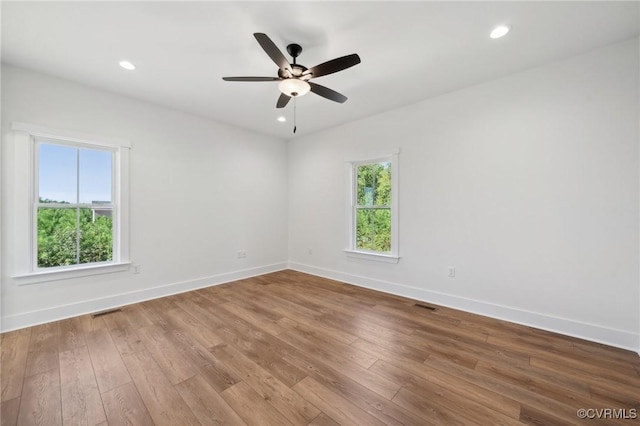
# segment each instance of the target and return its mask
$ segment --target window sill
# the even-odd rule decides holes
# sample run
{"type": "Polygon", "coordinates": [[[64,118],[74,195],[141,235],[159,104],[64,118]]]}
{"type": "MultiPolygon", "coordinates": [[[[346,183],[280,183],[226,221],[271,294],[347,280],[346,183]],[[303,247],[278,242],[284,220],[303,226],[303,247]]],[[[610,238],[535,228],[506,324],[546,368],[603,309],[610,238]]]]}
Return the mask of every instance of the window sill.
{"type": "Polygon", "coordinates": [[[348,257],[350,257],[374,261],[397,264],[399,261],[400,257],[396,255],[371,252],[358,251],[346,249],[344,251],[348,257]]]}
{"type": "Polygon", "coordinates": [[[104,264],[83,266],[74,268],[47,270],[11,276],[17,281],[18,285],[24,285],[45,282],[69,279],[94,275],[126,271],[130,268],[131,262],[120,262],[104,264]]]}

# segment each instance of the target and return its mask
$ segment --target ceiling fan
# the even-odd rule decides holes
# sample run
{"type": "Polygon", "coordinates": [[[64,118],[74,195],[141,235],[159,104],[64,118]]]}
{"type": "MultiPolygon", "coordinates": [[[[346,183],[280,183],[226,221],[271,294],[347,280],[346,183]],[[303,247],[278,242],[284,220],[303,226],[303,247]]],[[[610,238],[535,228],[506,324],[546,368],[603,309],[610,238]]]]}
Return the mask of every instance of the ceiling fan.
{"type": "Polygon", "coordinates": [[[345,103],[347,97],[333,90],[310,81],[312,79],[344,70],[361,62],[360,57],[356,54],[346,55],[309,68],[295,62],[302,51],[302,47],[296,43],[287,45],[287,52],[294,58],[291,64],[284,55],[267,35],[263,33],[254,33],[254,36],[262,48],[278,67],[278,77],[222,77],[226,81],[255,82],[279,81],[279,89],[281,93],[276,104],[277,109],[285,107],[292,97],[298,97],[310,92],[339,103],[345,103]]]}

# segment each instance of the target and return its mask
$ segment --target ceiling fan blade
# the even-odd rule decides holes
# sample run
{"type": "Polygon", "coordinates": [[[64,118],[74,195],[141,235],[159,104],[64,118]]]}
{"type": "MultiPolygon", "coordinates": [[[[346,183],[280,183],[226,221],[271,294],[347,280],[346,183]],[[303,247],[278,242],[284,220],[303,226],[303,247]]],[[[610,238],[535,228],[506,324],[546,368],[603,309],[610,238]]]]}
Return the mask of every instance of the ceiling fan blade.
{"type": "Polygon", "coordinates": [[[321,64],[315,66],[303,72],[303,75],[311,74],[313,79],[325,75],[331,74],[348,68],[358,64],[361,62],[360,57],[356,54],[352,54],[331,60],[321,64]]]}
{"type": "Polygon", "coordinates": [[[222,79],[225,81],[231,81],[252,82],[278,81],[282,79],[275,77],[223,77],[222,79]]]}
{"type": "Polygon", "coordinates": [[[254,33],[254,36],[260,45],[263,49],[268,55],[276,64],[280,69],[285,70],[285,69],[291,71],[290,65],[288,61],[284,55],[267,35],[263,33],[254,33]]]}
{"type": "Polygon", "coordinates": [[[277,103],[276,108],[283,108],[287,105],[291,98],[291,97],[283,93],[281,93],[279,98],[278,99],[277,103]]]}
{"type": "Polygon", "coordinates": [[[312,82],[308,82],[311,87],[310,91],[318,95],[330,100],[340,103],[344,103],[347,99],[347,97],[333,90],[321,85],[312,82]]]}

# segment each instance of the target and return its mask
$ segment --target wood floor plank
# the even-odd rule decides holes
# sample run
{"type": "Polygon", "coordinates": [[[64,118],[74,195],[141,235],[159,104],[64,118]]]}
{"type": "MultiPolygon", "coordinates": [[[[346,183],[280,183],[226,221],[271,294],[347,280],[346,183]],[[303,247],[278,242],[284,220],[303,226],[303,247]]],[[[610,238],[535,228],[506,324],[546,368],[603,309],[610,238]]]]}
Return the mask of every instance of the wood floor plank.
{"type": "Polygon", "coordinates": [[[396,426],[422,424],[422,419],[407,411],[356,381],[310,358],[306,354],[295,351],[287,354],[283,357],[306,372],[318,382],[328,389],[344,398],[359,408],[386,424],[396,426]]]}
{"type": "Polygon", "coordinates": [[[512,398],[485,388],[454,373],[460,371],[472,371],[456,364],[430,360],[429,359],[424,363],[406,362],[395,366],[437,385],[450,390],[458,394],[463,397],[510,417],[515,419],[519,418],[520,404],[512,398]],[[451,365],[451,368],[435,368],[431,365],[435,363],[446,366],[451,365]],[[456,366],[458,370],[451,370],[456,366]]]}
{"type": "Polygon", "coordinates": [[[167,302],[163,299],[155,299],[153,300],[148,300],[139,304],[140,308],[146,317],[152,321],[154,327],[156,327],[166,331],[173,327],[168,316],[168,311],[178,307],[174,302],[167,302]]]}
{"type": "Polygon", "coordinates": [[[62,409],[62,416],[64,424],[80,424],[95,425],[107,421],[88,350],[86,346],[81,346],[59,353],[62,409]]]}
{"type": "Polygon", "coordinates": [[[188,313],[203,324],[207,324],[207,328],[210,330],[215,330],[226,325],[215,313],[216,311],[215,306],[205,298],[193,292],[194,293],[189,293],[189,297],[185,297],[177,300],[176,305],[181,309],[188,313]]]}
{"type": "Polygon", "coordinates": [[[564,426],[566,422],[544,411],[533,408],[523,404],[521,411],[520,420],[523,424],[535,426],[564,426]]]}
{"type": "Polygon", "coordinates": [[[29,376],[25,380],[23,394],[21,398],[20,407],[17,424],[22,425],[53,426],[62,425],[62,413],[60,393],[60,382],[59,371],[56,367],[45,372],[29,376]]]}
{"type": "Polygon", "coordinates": [[[537,394],[533,392],[519,387],[488,375],[453,364],[434,360],[429,363],[429,367],[465,381],[473,385],[502,396],[523,403],[527,403],[532,407],[549,413],[557,417],[565,418],[568,424],[577,424],[578,420],[575,416],[576,409],[580,407],[565,404],[549,397],[537,394]]]}
{"type": "Polygon", "coordinates": [[[371,342],[362,338],[358,338],[355,342],[351,343],[352,346],[370,354],[378,358],[389,362],[402,364],[402,363],[410,361],[423,363],[428,358],[425,356],[413,357],[402,350],[403,347],[399,345],[395,349],[390,349],[386,346],[371,342]]]}
{"type": "MultiPolygon", "coordinates": [[[[636,379],[634,383],[628,384],[626,382],[619,382],[616,377],[612,377],[605,374],[594,374],[586,373],[580,369],[576,369],[571,366],[564,364],[560,364],[536,357],[532,357],[531,362],[531,367],[541,369],[565,378],[572,378],[579,377],[590,386],[590,393],[597,392],[603,392],[632,398],[636,398],[638,394],[638,389],[640,389],[640,380],[636,379]]],[[[632,374],[626,379],[631,380],[632,374]]]]}
{"type": "Polygon", "coordinates": [[[241,376],[236,373],[231,367],[226,365],[221,361],[217,359],[213,355],[213,363],[202,366],[199,370],[199,376],[205,380],[210,386],[218,392],[221,392],[237,383],[241,381],[241,376]]]}
{"type": "MultiPolygon", "coordinates": [[[[170,342],[174,345],[190,364],[194,366],[203,366],[208,364],[212,364],[216,361],[212,356],[208,348],[199,343],[197,339],[193,338],[191,333],[187,333],[182,329],[177,329],[173,328],[168,330],[165,334],[170,342]]],[[[223,342],[222,338],[218,336],[217,339],[223,342]]]]}
{"type": "Polygon", "coordinates": [[[228,311],[236,315],[241,317],[256,327],[274,335],[277,335],[285,331],[285,328],[278,324],[277,320],[272,319],[260,314],[253,309],[247,309],[246,307],[240,306],[234,303],[226,303],[218,305],[219,308],[228,311]]]}
{"type": "Polygon", "coordinates": [[[20,403],[20,397],[16,397],[16,398],[2,402],[0,406],[0,426],[13,426],[17,425],[20,403]]]}
{"type": "Polygon", "coordinates": [[[307,372],[293,365],[284,359],[274,356],[267,359],[255,359],[254,362],[255,362],[267,371],[271,373],[283,383],[290,387],[291,387],[308,375],[307,372]]]}
{"type": "Polygon", "coordinates": [[[130,326],[124,326],[126,327],[109,328],[109,332],[116,347],[120,354],[123,355],[134,353],[146,349],[141,339],[136,330],[135,330],[130,326]]]}
{"type": "Polygon", "coordinates": [[[290,313],[286,310],[276,308],[276,311],[283,313],[283,318],[277,322],[288,330],[295,329],[304,329],[306,333],[311,333],[338,341],[345,344],[350,344],[359,338],[354,335],[346,332],[341,329],[336,327],[331,327],[324,324],[317,319],[309,319],[303,316],[298,316],[294,314],[290,313]]]}
{"type": "MultiPolygon", "coordinates": [[[[288,330],[286,336],[294,336],[313,345],[319,345],[325,351],[331,352],[333,354],[345,358],[354,363],[359,365],[364,368],[368,368],[379,358],[348,344],[343,343],[323,334],[321,334],[303,325],[297,324],[288,330]]],[[[288,341],[284,335],[281,340],[288,341]]]]}
{"type": "Polygon", "coordinates": [[[155,325],[147,316],[139,304],[133,304],[121,308],[124,315],[134,329],[155,325]]]}
{"type": "MultiPolygon", "coordinates": [[[[258,318],[263,319],[272,324],[276,324],[284,316],[269,307],[265,305],[262,297],[256,297],[255,288],[255,284],[248,283],[244,285],[241,284],[236,288],[234,285],[233,293],[233,297],[225,296],[230,302],[220,305],[219,307],[234,305],[242,310],[237,312],[241,314],[245,317],[249,317],[250,315],[254,315],[258,318]]],[[[273,330],[277,333],[277,328],[273,330]]]]}
{"type": "Polygon", "coordinates": [[[60,330],[59,347],[58,351],[62,352],[87,345],[86,344],[85,335],[85,328],[80,317],[75,317],[60,321],[60,330]]]}
{"type": "Polygon", "coordinates": [[[282,357],[282,350],[287,344],[274,336],[254,329],[250,324],[235,316],[228,316],[229,325],[218,330],[226,343],[232,345],[243,352],[247,356],[282,382],[290,386],[296,383],[307,375],[305,371],[290,363],[282,357]]]}
{"type": "Polygon", "coordinates": [[[398,331],[387,326],[394,326],[394,323],[379,324],[372,322],[367,319],[358,319],[358,317],[337,313],[330,315],[324,315],[318,320],[328,325],[335,327],[341,327],[347,332],[358,336],[361,338],[380,344],[389,348],[394,348],[398,345],[403,345],[403,350],[409,354],[413,355],[416,360],[420,358],[425,359],[430,353],[423,348],[418,348],[410,345],[411,340],[416,340],[412,335],[415,329],[410,329],[406,332],[398,331]]]}
{"type": "Polygon", "coordinates": [[[378,347],[385,353],[390,356],[400,354],[403,358],[418,362],[423,362],[432,354],[424,349],[419,349],[412,345],[410,345],[411,341],[404,337],[404,336],[391,339],[379,339],[366,333],[361,333],[357,345],[352,344],[352,346],[360,348],[373,354],[378,352],[371,350],[378,347]]]}
{"type": "Polygon", "coordinates": [[[224,342],[219,335],[214,332],[203,323],[197,319],[188,312],[180,308],[169,311],[168,316],[174,328],[182,329],[187,333],[201,345],[206,348],[209,348],[224,342]]]}
{"type": "Polygon", "coordinates": [[[95,316],[91,314],[85,314],[74,318],[78,321],[80,332],[86,333],[106,327],[103,316],[95,316]]]}
{"type": "Polygon", "coordinates": [[[479,341],[485,341],[488,335],[476,331],[470,332],[457,326],[461,320],[448,317],[439,316],[432,311],[416,306],[393,305],[385,303],[383,304],[378,303],[372,309],[373,312],[384,315],[385,320],[411,327],[415,330],[424,330],[434,332],[439,330],[446,334],[453,337],[462,336],[479,341]]]}
{"type": "Polygon", "coordinates": [[[133,425],[148,426],[153,426],[154,423],[146,407],[133,383],[127,383],[102,394],[104,405],[109,426],[129,426],[133,425]]]}
{"type": "Polygon", "coordinates": [[[97,329],[86,334],[87,344],[98,386],[101,394],[131,381],[128,371],[124,364],[107,328],[106,327],[97,329]]]}
{"type": "Polygon", "coordinates": [[[452,422],[459,422],[464,418],[471,422],[487,425],[513,425],[518,424],[517,420],[474,401],[451,390],[414,375],[402,369],[384,361],[379,361],[370,368],[379,374],[403,384],[403,389],[412,393],[402,395],[399,391],[392,401],[404,406],[416,403],[420,409],[427,408],[436,412],[441,412],[442,417],[446,419],[450,417],[452,422]],[[425,399],[429,402],[420,402],[419,399],[425,399]],[[396,398],[405,402],[401,403],[396,398]],[[416,394],[419,398],[413,398],[416,394]]]}
{"type": "Polygon", "coordinates": [[[424,396],[414,393],[402,387],[393,399],[393,402],[423,418],[426,424],[435,425],[458,425],[462,426],[471,425],[479,425],[481,424],[458,415],[455,411],[445,409],[424,396]]]}
{"type": "Polygon", "coordinates": [[[626,350],[615,348],[598,343],[585,341],[582,340],[573,342],[574,351],[578,354],[582,354],[588,356],[591,361],[595,358],[602,360],[613,360],[629,364],[635,367],[640,367],[637,354],[633,352],[626,350]]]}
{"type": "Polygon", "coordinates": [[[341,426],[337,422],[332,419],[327,415],[324,413],[322,413],[317,417],[310,423],[309,422],[309,426],[341,426]]]}
{"type": "Polygon", "coordinates": [[[562,356],[548,352],[543,354],[536,354],[535,357],[539,360],[556,364],[570,369],[573,371],[580,371],[584,373],[589,373],[593,375],[610,378],[612,381],[626,384],[631,386],[635,386],[639,383],[637,377],[634,376],[635,371],[632,365],[628,363],[623,367],[618,366],[616,362],[606,362],[601,360],[597,365],[593,365],[593,360],[590,362],[586,361],[583,356],[577,356],[573,354],[562,356]]]}
{"type": "Polygon", "coordinates": [[[285,289],[279,289],[275,286],[271,286],[268,293],[261,294],[263,303],[266,303],[275,311],[282,314],[287,317],[292,318],[294,317],[298,319],[303,318],[310,320],[308,321],[316,322],[319,316],[324,314],[313,306],[303,302],[295,298],[295,295],[285,289]]]}
{"type": "Polygon", "coordinates": [[[193,413],[187,405],[148,351],[141,351],[136,353],[122,356],[124,361],[132,377],[136,387],[155,424],[168,426],[179,425],[183,426],[200,424],[193,413]]]}
{"type": "Polygon", "coordinates": [[[117,328],[131,327],[131,323],[128,320],[121,308],[117,310],[100,315],[102,318],[106,326],[109,330],[117,328]]]}
{"type": "Polygon", "coordinates": [[[391,400],[400,387],[400,385],[386,379],[355,363],[349,361],[347,358],[339,356],[327,350],[323,347],[313,346],[313,344],[298,337],[291,335],[287,332],[280,336],[281,339],[302,351],[308,352],[320,362],[351,378],[384,397],[391,400]]]}
{"type": "Polygon", "coordinates": [[[232,286],[228,285],[222,285],[205,288],[197,290],[191,293],[191,295],[197,295],[201,298],[206,299],[208,306],[216,306],[222,303],[227,303],[230,301],[225,298],[223,293],[232,286]]]}
{"type": "Polygon", "coordinates": [[[27,360],[32,329],[25,329],[2,334],[0,337],[0,362],[1,402],[15,399],[21,395],[27,360]]]}
{"type": "Polygon", "coordinates": [[[221,361],[235,370],[237,374],[242,376],[242,380],[251,386],[262,398],[266,400],[284,416],[290,421],[295,424],[304,424],[308,423],[320,414],[319,410],[311,404],[302,398],[290,388],[278,380],[272,375],[238,351],[227,345],[220,345],[212,348],[212,351],[221,361]]]}
{"type": "Polygon", "coordinates": [[[202,425],[247,425],[218,393],[215,389],[210,386],[199,374],[176,385],[176,388],[184,400],[202,425]]]}
{"type": "Polygon", "coordinates": [[[428,359],[439,359],[448,362],[452,362],[473,370],[479,361],[475,352],[460,349],[448,343],[436,342],[432,342],[431,339],[422,337],[423,341],[421,344],[416,345],[414,341],[413,345],[418,346],[424,351],[429,354],[428,359]]]}
{"type": "Polygon", "coordinates": [[[275,425],[293,425],[290,421],[266,401],[245,382],[239,382],[221,393],[222,398],[226,401],[243,420],[248,425],[254,426],[275,425]]]}
{"type": "Polygon", "coordinates": [[[102,316],[111,336],[113,341],[121,355],[133,353],[145,349],[143,344],[134,327],[128,319],[123,310],[102,316]]]}
{"type": "Polygon", "coordinates": [[[568,404],[579,403],[583,404],[587,407],[590,396],[588,386],[584,385],[578,393],[575,387],[571,389],[564,385],[566,382],[544,376],[533,374],[529,371],[501,364],[497,362],[492,364],[482,361],[476,366],[475,370],[499,379],[505,382],[554,399],[568,404]]]}
{"type": "Polygon", "coordinates": [[[637,392],[632,394],[627,392],[621,392],[615,389],[611,390],[600,388],[602,387],[589,386],[591,401],[593,401],[593,405],[598,408],[607,408],[605,407],[614,408],[635,409],[640,414],[640,399],[637,392]]]}
{"type": "Polygon", "coordinates": [[[58,360],[58,353],[59,323],[49,323],[33,327],[30,342],[25,375],[28,376],[45,372],[59,367],[58,360]]]}
{"type": "Polygon", "coordinates": [[[373,333],[377,332],[375,326],[385,329],[393,330],[400,333],[407,334],[411,334],[415,329],[414,324],[405,324],[400,321],[387,317],[384,313],[372,311],[371,307],[354,305],[352,306],[346,306],[336,301],[327,302],[320,293],[316,296],[305,294],[299,294],[300,299],[316,301],[323,306],[322,310],[324,314],[321,319],[330,323],[341,322],[345,330],[349,332],[355,332],[354,328],[368,330],[373,333]],[[361,321],[353,321],[355,317],[361,318],[361,321]]]}
{"type": "Polygon", "coordinates": [[[164,329],[159,326],[143,327],[137,331],[149,353],[151,354],[160,368],[164,373],[172,384],[176,384],[186,379],[198,374],[198,365],[195,365],[186,358],[181,351],[171,340],[164,329]]]}
{"type": "Polygon", "coordinates": [[[499,347],[510,348],[515,351],[526,353],[531,357],[541,354],[556,354],[563,356],[573,354],[574,350],[572,342],[552,335],[541,335],[533,331],[527,335],[525,340],[523,333],[518,334],[508,330],[495,330],[487,339],[487,343],[493,344],[499,347]]]}
{"type": "Polygon", "coordinates": [[[307,377],[293,387],[296,392],[309,401],[325,413],[335,421],[341,425],[356,425],[383,426],[385,424],[340,396],[334,393],[310,377],[307,377]]]}
{"type": "Polygon", "coordinates": [[[420,337],[425,346],[425,350],[434,352],[434,346],[439,346],[445,353],[444,359],[446,359],[446,351],[450,351],[453,354],[459,354],[472,353],[474,358],[492,361],[497,360],[501,363],[519,366],[525,366],[529,365],[529,355],[525,352],[507,349],[507,347],[496,345],[487,341],[475,341],[465,336],[448,336],[449,329],[440,330],[436,333],[423,329],[415,331],[415,336],[420,337]]]}

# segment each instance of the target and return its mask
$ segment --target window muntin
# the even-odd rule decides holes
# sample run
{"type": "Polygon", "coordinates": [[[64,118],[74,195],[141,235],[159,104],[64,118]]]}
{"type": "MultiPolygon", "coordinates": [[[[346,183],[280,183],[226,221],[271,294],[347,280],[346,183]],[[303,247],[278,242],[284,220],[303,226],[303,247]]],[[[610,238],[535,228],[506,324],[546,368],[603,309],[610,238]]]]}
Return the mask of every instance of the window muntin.
{"type": "Polygon", "coordinates": [[[116,237],[117,221],[115,198],[115,149],[108,147],[97,147],[56,140],[35,140],[36,187],[33,193],[34,217],[33,221],[34,231],[33,270],[40,270],[53,268],[60,269],[73,268],[81,265],[110,263],[114,261],[117,250],[116,237]]]}

